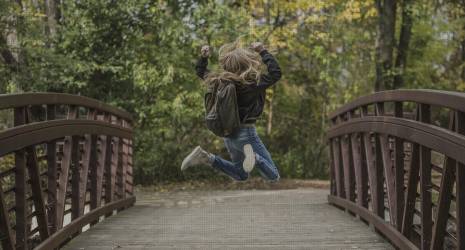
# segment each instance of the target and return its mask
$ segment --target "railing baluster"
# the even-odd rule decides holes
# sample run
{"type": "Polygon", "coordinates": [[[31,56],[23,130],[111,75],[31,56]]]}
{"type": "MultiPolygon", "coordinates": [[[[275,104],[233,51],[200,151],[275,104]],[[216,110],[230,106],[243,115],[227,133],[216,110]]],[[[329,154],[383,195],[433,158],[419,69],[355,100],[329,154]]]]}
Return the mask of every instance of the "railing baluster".
{"type": "Polygon", "coordinates": [[[339,138],[333,138],[332,140],[334,156],[335,168],[336,184],[337,196],[342,197],[340,198],[345,198],[344,186],[343,175],[343,168],[341,158],[341,150],[339,138]]]}
{"type": "MultiPolygon", "coordinates": [[[[16,239],[16,249],[21,250],[28,249],[28,244],[27,240],[28,236],[28,229],[27,220],[28,208],[26,198],[26,157],[24,149],[20,149],[15,152],[15,203],[16,203],[15,207],[16,227],[15,225],[16,239]]],[[[20,107],[14,109],[14,127],[25,124],[26,114],[26,107],[20,107]]]]}
{"type": "MultiPolygon", "coordinates": [[[[112,136],[105,136],[106,140],[106,144],[105,163],[104,169],[105,185],[105,203],[110,203],[113,199],[113,190],[114,190],[112,186],[112,164],[112,143],[113,141],[112,136]]],[[[107,114],[109,115],[104,117],[106,118],[105,122],[111,123],[112,118],[111,114],[107,114]]]]}
{"type": "Polygon", "coordinates": [[[330,140],[329,145],[329,157],[330,163],[329,161],[330,166],[329,171],[330,169],[330,193],[335,196],[337,195],[337,191],[336,188],[337,182],[335,174],[336,169],[335,171],[336,165],[335,167],[334,151],[333,146],[334,148],[334,144],[331,141],[333,140],[330,140]]]}
{"type": "MultiPolygon", "coordinates": [[[[103,135],[99,137],[98,158],[97,167],[91,170],[91,209],[97,208],[101,206],[101,202],[103,182],[103,175],[107,157],[107,149],[109,145],[107,136],[103,135]]],[[[103,120],[107,122],[109,121],[109,114],[105,113],[103,120]]]]}
{"type": "MultiPolygon", "coordinates": [[[[56,139],[51,141],[47,142],[47,170],[48,180],[47,184],[48,196],[47,200],[49,229],[50,234],[52,234],[56,231],[57,227],[56,221],[57,215],[57,172],[56,153],[57,155],[56,148],[56,139]]],[[[55,105],[47,105],[47,110],[46,112],[47,120],[55,120],[55,115],[56,109],[55,105]]]]}
{"type": "MultiPolygon", "coordinates": [[[[105,194],[106,194],[106,202],[110,202],[114,200],[115,189],[116,185],[116,173],[119,159],[120,143],[120,139],[117,137],[113,137],[112,139],[111,156],[111,160],[109,172],[107,172],[107,182],[105,194]]],[[[121,120],[118,118],[115,119],[117,120],[111,123],[113,123],[121,126],[121,120]]]]}
{"type": "Polygon", "coordinates": [[[352,155],[352,147],[349,140],[346,136],[341,136],[343,137],[340,137],[342,149],[342,160],[343,164],[344,178],[345,190],[346,198],[353,202],[355,202],[355,192],[354,171],[352,155]]]}
{"type": "MultiPolygon", "coordinates": [[[[456,207],[457,211],[456,215],[457,219],[457,245],[458,249],[465,249],[465,164],[461,163],[457,163],[456,174],[456,207]]],[[[456,112],[456,131],[461,134],[465,136],[465,113],[461,112],[456,112]]]]}
{"type": "MultiPolygon", "coordinates": [[[[42,189],[41,185],[40,174],[35,146],[30,146],[26,148],[27,158],[27,165],[31,186],[32,195],[34,203],[35,212],[39,229],[39,231],[42,241],[49,237],[48,221],[42,189]]],[[[32,115],[29,108],[26,111],[26,123],[30,123],[32,120],[32,115]]]]}
{"type": "Polygon", "coordinates": [[[366,157],[363,148],[364,148],[363,144],[364,144],[363,138],[361,138],[359,133],[353,133],[351,136],[351,141],[353,157],[353,163],[355,170],[355,175],[357,195],[357,205],[367,208],[367,204],[368,200],[367,198],[368,192],[368,182],[367,178],[366,157]]]}
{"type": "Polygon", "coordinates": [[[387,191],[390,220],[390,223],[394,226],[396,226],[397,216],[396,210],[397,204],[396,192],[395,187],[395,171],[390,152],[389,143],[389,137],[386,135],[379,135],[381,150],[382,157],[383,161],[383,167],[385,175],[387,191]]]}
{"type": "MultiPolygon", "coordinates": [[[[79,207],[80,208],[79,215],[85,214],[84,213],[86,196],[87,192],[87,187],[89,172],[89,168],[96,168],[96,151],[97,135],[85,135],[84,154],[82,160],[83,161],[82,165],[82,169],[80,179],[80,185],[79,190],[80,188],[79,207]]],[[[87,117],[88,120],[95,120],[97,116],[97,113],[95,109],[89,109],[87,117]]]]}
{"type": "MultiPolygon", "coordinates": [[[[450,209],[454,180],[456,164],[455,160],[449,157],[445,156],[443,169],[438,201],[438,206],[436,211],[435,220],[433,231],[431,247],[432,250],[439,249],[443,248],[444,239],[447,225],[447,221],[449,217],[449,209],[450,209]]],[[[455,130],[455,112],[450,112],[449,129],[453,131],[455,130]]]]}
{"type": "MultiPolygon", "coordinates": [[[[432,186],[431,181],[431,150],[424,146],[420,146],[420,186],[421,208],[421,220],[422,224],[421,231],[421,249],[429,249],[431,241],[432,233],[432,197],[431,190],[432,186]]],[[[424,123],[430,123],[431,119],[431,113],[430,106],[426,104],[420,104],[420,121],[424,123]]]]}
{"type": "MultiPolygon", "coordinates": [[[[56,219],[57,225],[57,229],[61,229],[63,226],[63,221],[65,206],[65,202],[66,198],[68,181],[69,177],[69,171],[71,167],[72,155],[73,137],[67,135],[64,140],[63,153],[63,157],[61,163],[61,171],[59,175],[58,181],[57,200],[57,215],[56,219]]],[[[77,108],[74,106],[70,106],[68,112],[68,119],[76,119],[77,115],[77,108]]]]}
{"type": "MultiPolygon", "coordinates": [[[[394,166],[395,182],[396,204],[395,209],[397,217],[395,224],[399,232],[402,230],[402,226],[404,203],[405,198],[404,185],[404,177],[405,173],[404,168],[404,140],[400,138],[396,137],[394,145],[394,155],[395,159],[394,166]]],[[[403,116],[403,102],[395,102],[395,117],[402,118],[403,116]]]]}
{"type": "MultiPolygon", "coordinates": [[[[377,184],[377,204],[375,213],[382,218],[385,218],[384,192],[383,163],[382,151],[380,139],[380,135],[376,133],[374,137],[375,143],[375,181],[377,184]]],[[[375,103],[375,112],[376,116],[384,116],[384,103],[375,103]]]]}
{"type": "Polygon", "coordinates": [[[10,224],[9,217],[7,209],[5,202],[4,192],[2,187],[2,183],[0,181],[0,237],[1,245],[4,250],[14,249],[15,244],[13,236],[13,233],[10,224]]]}
{"type": "MultiPolygon", "coordinates": [[[[122,139],[122,166],[121,189],[121,196],[123,199],[126,198],[126,181],[128,165],[128,152],[129,154],[128,147],[129,147],[128,143],[129,143],[127,139],[122,139]]],[[[122,122],[122,126],[126,128],[127,127],[127,123],[124,119],[122,122]]]]}

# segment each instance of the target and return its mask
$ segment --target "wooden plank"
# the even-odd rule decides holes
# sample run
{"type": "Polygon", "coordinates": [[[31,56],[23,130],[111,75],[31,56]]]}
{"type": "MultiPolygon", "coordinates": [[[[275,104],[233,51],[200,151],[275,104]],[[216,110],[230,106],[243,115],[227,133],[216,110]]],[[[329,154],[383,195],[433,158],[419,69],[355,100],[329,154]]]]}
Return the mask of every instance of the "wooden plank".
{"type": "Polygon", "coordinates": [[[357,205],[366,208],[368,207],[368,182],[367,177],[366,158],[364,148],[364,142],[359,133],[355,133],[351,135],[351,141],[353,157],[353,163],[355,170],[355,175],[357,195],[357,205]]]}
{"type": "MultiPolygon", "coordinates": [[[[432,232],[432,201],[431,186],[432,188],[431,179],[431,150],[424,146],[420,146],[420,186],[421,208],[421,221],[422,225],[421,230],[421,249],[430,249],[431,244],[432,232]]],[[[431,117],[431,113],[430,106],[425,104],[420,104],[420,121],[426,123],[430,123],[431,117]]]]}
{"type": "Polygon", "coordinates": [[[35,151],[35,147],[31,146],[26,149],[27,155],[27,165],[30,179],[32,195],[34,203],[35,213],[37,220],[40,236],[43,241],[50,235],[48,227],[48,222],[47,213],[42,190],[39,169],[36,152],[35,151]]]}
{"type": "MultiPolygon", "coordinates": [[[[400,138],[396,137],[394,144],[394,166],[395,182],[396,204],[395,209],[397,217],[395,224],[398,230],[401,231],[402,229],[403,214],[405,197],[404,184],[404,177],[405,173],[404,166],[404,156],[405,158],[404,149],[404,140],[400,138]]],[[[395,117],[403,118],[403,102],[395,102],[395,117]]]]}
{"type": "MultiPolygon", "coordinates": [[[[25,151],[26,150],[22,149],[15,152],[15,210],[16,224],[15,228],[16,236],[16,249],[20,250],[24,250],[28,249],[28,222],[27,224],[28,207],[26,199],[26,156],[25,151]]],[[[24,107],[14,108],[14,127],[19,126],[25,124],[26,120],[26,108],[24,107]]]]}
{"type": "MultiPolygon", "coordinates": [[[[56,153],[57,155],[56,139],[51,141],[47,142],[47,172],[48,180],[47,185],[48,195],[47,199],[48,213],[49,230],[50,234],[56,233],[57,226],[56,222],[57,214],[57,170],[56,153]]],[[[56,109],[55,105],[47,105],[47,110],[46,112],[47,120],[55,120],[55,115],[56,109]]]]}
{"type": "Polygon", "coordinates": [[[373,213],[380,217],[384,218],[384,210],[383,185],[379,182],[379,178],[378,173],[376,169],[376,166],[373,151],[373,144],[371,141],[371,137],[369,133],[364,133],[363,136],[365,149],[365,153],[367,161],[367,166],[369,181],[371,197],[371,202],[373,213]]]}
{"type": "Polygon", "coordinates": [[[71,143],[71,163],[70,167],[72,171],[71,186],[72,184],[71,191],[71,216],[72,220],[74,220],[81,216],[81,211],[84,211],[84,209],[81,205],[80,198],[81,200],[81,195],[80,191],[81,181],[80,177],[81,177],[80,153],[80,144],[81,136],[72,136],[71,143]]]}
{"type": "Polygon", "coordinates": [[[344,183],[346,198],[354,202],[355,200],[355,184],[354,169],[352,155],[352,151],[349,139],[348,140],[347,136],[343,136],[339,139],[341,140],[342,154],[343,165],[344,177],[344,183]]]}
{"type": "MultiPolygon", "coordinates": [[[[106,173],[107,173],[106,178],[107,178],[106,183],[105,189],[106,187],[105,196],[105,200],[107,203],[111,202],[115,199],[114,194],[115,196],[116,186],[116,174],[117,168],[119,164],[120,140],[120,138],[116,137],[113,137],[111,141],[112,141],[111,146],[111,160],[110,167],[106,173]],[[110,184],[109,186],[108,184],[109,182],[110,184]]],[[[118,117],[116,121],[112,121],[112,123],[119,125],[121,125],[121,121],[118,117]]]]}
{"type": "Polygon", "coordinates": [[[8,210],[5,203],[4,191],[3,190],[1,180],[0,182],[0,238],[2,249],[7,250],[14,249],[15,244],[14,239],[14,235],[10,225],[8,210]]]}
{"type": "Polygon", "coordinates": [[[417,191],[419,179],[419,170],[420,166],[419,161],[419,145],[414,143],[412,145],[412,149],[410,161],[410,166],[408,176],[408,180],[407,187],[404,214],[403,213],[402,231],[403,235],[410,239],[412,234],[414,212],[417,195],[417,191]]]}
{"type": "MultiPolygon", "coordinates": [[[[330,173],[330,193],[335,196],[337,195],[336,184],[335,170],[335,166],[334,153],[332,140],[330,139],[328,143],[329,145],[329,157],[330,163],[329,161],[330,167],[329,169],[330,173]]],[[[127,139],[126,142],[126,147],[125,145],[126,153],[126,157],[122,158],[126,160],[126,167],[128,163],[128,143],[127,139]]],[[[124,172],[124,179],[126,179],[127,171],[127,166],[124,172]]],[[[123,183],[125,182],[124,180],[123,183]]]]}
{"type": "MultiPolygon", "coordinates": [[[[63,219],[65,207],[66,194],[69,176],[69,171],[71,167],[72,149],[72,145],[73,145],[71,136],[66,136],[64,141],[63,152],[63,157],[61,163],[61,171],[59,175],[58,181],[57,192],[57,215],[56,220],[57,226],[57,230],[63,228],[63,219]]],[[[77,108],[74,106],[70,106],[68,113],[68,119],[76,119],[77,115],[77,108]]]]}
{"type": "Polygon", "coordinates": [[[383,165],[384,172],[386,180],[387,192],[389,212],[391,225],[396,227],[397,215],[396,211],[397,203],[397,199],[395,185],[396,185],[395,180],[395,170],[391,156],[390,152],[389,143],[389,139],[387,135],[379,135],[381,150],[383,165]]]}
{"type": "MultiPolygon", "coordinates": [[[[31,146],[26,148],[27,158],[27,165],[30,181],[31,186],[32,196],[34,203],[35,213],[41,239],[44,240],[49,236],[48,221],[46,208],[45,204],[45,200],[43,195],[41,183],[40,174],[35,146],[31,146]]],[[[33,115],[28,107],[26,113],[26,123],[32,122],[33,115]]]]}
{"type": "Polygon", "coordinates": [[[333,138],[332,140],[334,156],[335,168],[336,184],[337,196],[340,197],[345,198],[344,185],[343,177],[343,173],[341,157],[341,150],[339,140],[338,138],[333,138]]]}
{"type": "MultiPolygon", "coordinates": [[[[114,190],[113,166],[113,159],[112,155],[113,147],[113,137],[111,136],[106,136],[106,142],[107,146],[106,148],[104,173],[105,183],[105,203],[109,203],[113,200],[114,190]]],[[[109,114],[107,120],[108,118],[107,122],[111,123],[112,116],[113,115],[109,114]]]]}
{"type": "MultiPolygon", "coordinates": [[[[128,163],[127,174],[131,174],[131,176],[126,177],[131,179],[132,182],[133,170],[133,143],[132,139],[127,141],[129,146],[128,149],[128,163]]],[[[133,184],[129,184],[131,185],[127,185],[127,189],[125,190],[128,190],[129,194],[133,195],[133,184]]]]}
{"type": "MultiPolygon", "coordinates": [[[[375,181],[377,184],[377,204],[378,202],[376,214],[382,218],[386,217],[385,216],[384,192],[384,182],[383,173],[384,169],[383,162],[382,151],[380,139],[380,135],[376,133],[374,137],[375,147],[375,181]]],[[[384,116],[384,103],[375,103],[375,112],[376,116],[384,116]]]]}
{"type": "MultiPolygon", "coordinates": [[[[121,187],[122,191],[121,192],[122,198],[126,198],[126,183],[127,178],[128,158],[128,147],[129,147],[128,143],[129,143],[127,139],[123,139],[122,158],[122,172],[121,187]]],[[[332,176],[332,181],[331,179],[332,186],[333,188],[334,176],[332,176]]],[[[332,169],[334,167],[332,163],[331,166],[332,169]]],[[[334,192],[334,190],[331,190],[331,192],[334,192]]]]}
{"type": "MultiPolygon", "coordinates": [[[[419,178],[420,160],[419,145],[415,143],[412,143],[412,150],[409,163],[410,163],[407,185],[405,204],[403,214],[402,229],[402,233],[408,238],[412,240],[413,223],[413,219],[415,212],[415,206],[417,198],[417,193],[419,178]]],[[[420,108],[418,104],[415,113],[415,120],[420,121],[420,108]]]]}
{"type": "MultiPolygon", "coordinates": [[[[457,230],[456,228],[457,234],[457,245],[458,249],[465,249],[465,164],[461,163],[457,163],[456,172],[456,204],[457,230]]],[[[465,113],[461,112],[456,112],[456,131],[461,134],[465,136],[465,113]]]]}
{"type": "MultiPolygon", "coordinates": [[[[87,187],[89,172],[89,168],[94,169],[96,166],[96,155],[97,135],[86,135],[85,137],[84,152],[82,160],[82,169],[80,179],[79,194],[80,192],[79,203],[79,207],[80,209],[79,214],[84,214],[85,203],[87,191],[87,187]]],[[[97,111],[94,109],[90,109],[88,112],[87,119],[92,120],[96,120],[97,116],[97,111]]]]}
{"type": "MultiPolygon", "coordinates": [[[[103,175],[107,157],[107,149],[110,144],[107,137],[103,135],[98,137],[99,143],[98,145],[97,164],[96,168],[91,168],[91,210],[101,206],[102,189],[103,183],[103,175]]],[[[109,115],[105,113],[103,120],[109,122],[109,115]]]]}
{"type": "MultiPolygon", "coordinates": [[[[456,163],[454,159],[445,156],[438,200],[437,204],[438,206],[436,210],[435,220],[432,237],[431,250],[438,249],[442,249],[444,241],[451,202],[454,182],[456,163]]],[[[455,128],[455,112],[451,112],[449,122],[449,129],[453,131],[455,128]]]]}
{"type": "Polygon", "coordinates": [[[138,201],[134,207],[109,219],[77,237],[64,247],[63,250],[90,249],[114,249],[116,244],[122,249],[218,249],[223,249],[302,250],[307,249],[334,250],[349,249],[382,250],[393,249],[389,242],[368,227],[332,206],[328,206],[327,189],[296,189],[294,190],[276,190],[272,192],[261,190],[231,191],[193,191],[188,194],[181,192],[172,192],[168,194],[160,192],[138,192],[138,201]],[[186,205],[178,205],[181,200],[186,205]]]}

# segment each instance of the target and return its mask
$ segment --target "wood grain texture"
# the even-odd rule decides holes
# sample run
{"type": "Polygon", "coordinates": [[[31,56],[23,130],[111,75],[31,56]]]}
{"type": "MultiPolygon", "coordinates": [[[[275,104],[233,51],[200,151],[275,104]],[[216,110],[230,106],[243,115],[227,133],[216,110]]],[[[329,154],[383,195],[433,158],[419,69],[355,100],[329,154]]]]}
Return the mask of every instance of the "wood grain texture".
{"type": "Polygon", "coordinates": [[[265,249],[269,250],[308,249],[364,249],[369,250],[394,249],[391,245],[362,222],[327,203],[328,190],[320,189],[300,189],[296,190],[260,191],[225,191],[165,193],[137,193],[138,200],[135,207],[131,208],[105,220],[71,241],[64,249],[108,250],[113,249],[265,249]]]}

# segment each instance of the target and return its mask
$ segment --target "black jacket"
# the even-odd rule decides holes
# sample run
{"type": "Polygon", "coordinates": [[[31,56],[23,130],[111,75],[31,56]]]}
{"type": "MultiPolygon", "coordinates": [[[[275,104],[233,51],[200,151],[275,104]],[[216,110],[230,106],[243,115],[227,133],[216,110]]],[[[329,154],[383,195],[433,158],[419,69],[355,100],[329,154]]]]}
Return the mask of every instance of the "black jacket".
{"type": "MultiPolygon", "coordinates": [[[[281,70],[275,58],[267,51],[265,50],[260,53],[263,63],[267,66],[268,74],[262,74],[258,83],[254,84],[247,84],[236,83],[236,91],[240,118],[243,123],[255,123],[259,116],[262,114],[265,102],[265,90],[276,83],[281,77],[281,70]]],[[[201,57],[198,61],[195,68],[198,76],[202,79],[204,79],[208,72],[207,65],[208,67],[208,58],[201,57]]]]}

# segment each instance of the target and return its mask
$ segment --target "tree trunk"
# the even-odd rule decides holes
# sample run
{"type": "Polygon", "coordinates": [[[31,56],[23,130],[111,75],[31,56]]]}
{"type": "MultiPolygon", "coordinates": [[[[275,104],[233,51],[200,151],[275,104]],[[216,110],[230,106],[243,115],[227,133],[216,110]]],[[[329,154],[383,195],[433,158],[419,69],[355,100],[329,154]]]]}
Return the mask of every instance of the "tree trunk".
{"type": "Polygon", "coordinates": [[[393,76],[392,72],[393,60],[393,52],[395,44],[395,33],[396,11],[396,0],[376,0],[376,6],[378,13],[378,34],[376,46],[376,74],[375,91],[380,91],[386,89],[391,89],[393,85],[393,76]]]}
{"type": "Polygon", "coordinates": [[[413,0],[402,0],[402,20],[401,31],[399,40],[397,56],[395,66],[397,71],[394,78],[394,82],[393,89],[397,89],[403,87],[404,83],[404,76],[406,68],[407,60],[407,56],[409,48],[409,44],[411,39],[412,31],[413,20],[412,15],[412,9],[413,0]]]}
{"type": "Polygon", "coordinates": [[[17,65],[18,63],[16,58],[14,54],[9,50],[8,45],[7,39],[2,35],[0,33],[0,53],[5,63],[11,71],[15,72],[18,70],[17,65]]]}
{"type": "Polygon", "coordinates": [[[56,35],[57,17],[57,4],[58,4],[56,0],[45,0],[45,10],[47,18],[47,28],[46,30],[48,34],[50,37],[54,37],[56,35]]]}
{"type": "Polygon", "coordinates": [[[272,87],[272,91],[270,95],[269,104],[268,112],[267,123],[267,134],[268,136],[271,135],[272,126],[273,114],[273,103],[275,92],[275,86],[272,87]]]}

